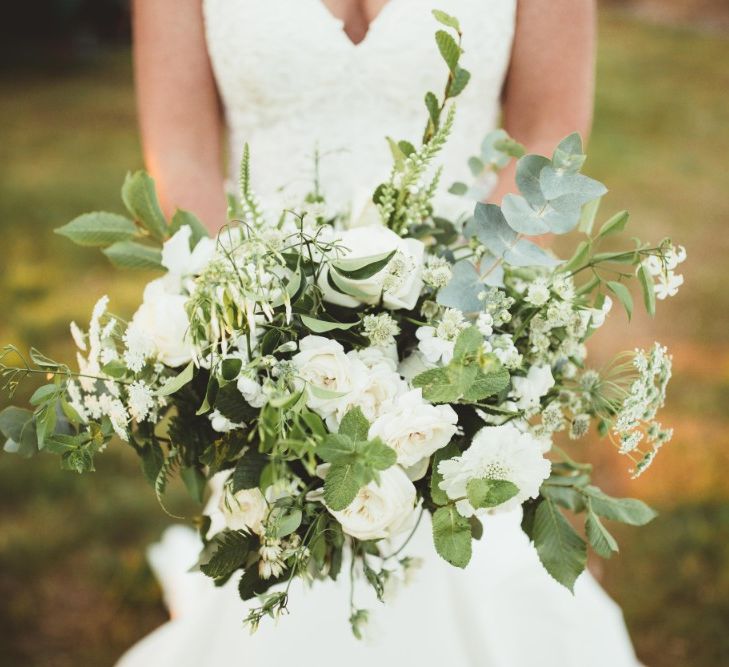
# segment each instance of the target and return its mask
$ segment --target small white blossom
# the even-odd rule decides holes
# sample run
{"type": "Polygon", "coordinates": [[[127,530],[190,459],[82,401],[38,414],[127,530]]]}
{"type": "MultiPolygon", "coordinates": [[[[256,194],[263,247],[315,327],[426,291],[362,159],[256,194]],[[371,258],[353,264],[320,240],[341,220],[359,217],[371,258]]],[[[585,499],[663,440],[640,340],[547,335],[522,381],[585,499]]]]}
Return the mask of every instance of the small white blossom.
{"type": "Polygon", "coordinates": [[[130,416],[137,421],[143,421],[151,412],[154,406],[154,395],[152,389],[144,381],[135,381],[128,388],[128,407],[130,416]]]}
{"type": "Polygon", "coordinates": [[[366,315],[363,320],[363,325],[364,333],[374,346],[385,346],[394,342],[394,337],[400,332],[400,328],[392,316],[387,313],[382,313],[377,315],[366,315]]]}
{"type": "Polygon", "coordinates": [[[531,282],[527,290],[525,301],[535,306],[541,306],[547,303],[550,297],[550,292],[548,284],[545,279],[540,277],[531,282]]]}

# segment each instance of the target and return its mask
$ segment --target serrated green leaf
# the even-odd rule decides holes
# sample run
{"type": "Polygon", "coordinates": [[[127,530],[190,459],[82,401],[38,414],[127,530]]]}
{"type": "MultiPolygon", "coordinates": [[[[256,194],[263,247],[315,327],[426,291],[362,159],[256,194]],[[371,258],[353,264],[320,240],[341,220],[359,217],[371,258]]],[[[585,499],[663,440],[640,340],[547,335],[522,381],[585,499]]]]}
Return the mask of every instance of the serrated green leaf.
{"type": "Polygon", "coordinates": [[[438,465],[441,461],[453,458],[457,456],[461,453],[459,446],[456,442],[451,441],[448,445],[436,451],[433,456],[432,463],[432,472],[430,482],[430,490],[431,498],[436,505],[445,505],[450,501],[446,493],[441,489],[439,485],[443,478],[438,469],[438,465]]]}
{"type": "Polygon", "coordinates": [[[454,505],[449,505],[437,509],[433,515],[432,522],[432,528],[434,544],[437,552],[442,558],[455,567],[465,568],[471,559],[472,549],[472,536],[470,522],[458,513],[454,505]]]}
{"type": "Polygon", "coordinates": [[[381,471],[389,468],[395,464],[397,460],[397,456],[395,451],[378,438],[377,437],[358,446],[358,450],[364,464],[367,468],[381,471]]]}
{"type": "Polygon", "coordinates": [[[507,370],[502,367],[495,371],[491,371],[487,373],[482,372],[478,372],[472,384],[464,393],[462,398],[466,401],[477,402],[501,392],[507,387],[510,380],[510,376],[507,370]]]}
{"type": "Polygon", "coordinates": [[[209,577],[216,579],[226,577],[236,570],[243,566],[250,552],[254,548],[254,539],[248,534],[242,531],[226,531],[214,539],[215,551],[207,562],[200,565],[200,570],[209,577]]]}
{"type": "Polygon", "coordinates": [[[159,204],[156,193],[153,179],[145,171],[138,171],[133,174],[127,174],[122,190],[122,199],[130,214],[149,231],[152,236],[159,241],[163,241],[168,235],[167,224],[159,204]]]}
{"type": "Polygon", "coordinates": [[[518,486],[509,480],[497,479],[471,479],[467,484],[467,496],[470,504],[476,509],[492,508],[502,504],[515,496],[519,491],[518,486]]]}
{"type": "Polygon", "coordinates": [[[116,242],[129,240],[137,235],[138,230],[133,221],[123,216],[107,212],[93,212],[79,216],[68,223],[54,230],[58,234],[66,237],[75,243],[82,246],[106,246],[116,242]]]}
{"type": "Polygon", "coordinates": [[[585,525],[586,535],[590,544],[596,553],[604,558],[610,558],[613,553],[619,551],[618,545],[615,539],[604,526],[597,515],[592,511],[588,509],[585,525]]]}
{"type": "Polygon", "coordinates": [[[329,508],[334,511],[341,511],[350,505],[363,485],[361,466],[357,463],[352,462],[348,463],[333,463],[327,472],[324,487],[324,501],[329,508]]]}
{"type": "Polygon", "coordinates": [[[360,408],[357,406],[350,409],[341,420],[338,432],[341,435],[349,437],[354,441],[367,441],[370,424],[360,408]]]}
{"type": "Polygon", "coordinates": [[[450,71],[455,74],[461,52],[461,50],[454,38],[450,34],[443,30],[438,30],[435,34],[436,43],[440,52],[450,71]]]}
{"type": "Polygon", "coordinates": [[[453,361],[458,362],[463,362],[467,356],[471,356],[475,355],[481,350],[483,343],[483,336],[476,326],[469,326],[459,333],[454,345],[453,357],[453,361]]]}
{"type": "Polygon", "coordinates": [[[628,498],[616,498],[609,496],[595,486],[586,486],[583,492],[589,497],[592,510],[598,515],[608,519],[635,526],[645,525],[655,518],[658,513],[640,500],[628,498]]]}
{"type": "Polygon", "coordinates": [[[469,71],[459,66],[457,66],[453,75],[453,79],[448,90],[448,98],[454,98],[461,94],[468,84],[470,80],[471,75],[469,71]]]}
{"type": "Polygon", "coordinates": [[[460,25],[458,20],[456,17],[452,16],[441,10],[433,9],[432,14],[437,21],[443,25],[452,28],[458,32],[460,32],[460,25]]]}
{"type": "Polygon", "coordinates": [[[154,248],[131,241],[117,242],[101,251],[106,255],[113,265],[119,268],[140,269],[161,269],[161,250],[154,248]]]}
{"type": "Polygon", "coordinates": [[[232,492],[236,493],[241,490],[259,487],[263,470],[270,460],[268,455],[257,450],[249,447],[238,460],[230,478],[232,486],[232,492]]]}
{"type": "Polygon", "coordinates": [[[540,559],[546,570],[557,581],[573,592],[575,582],[586,566],[587,555],[585,542],[575,531],[554,503],[548,499],[544,499],[537,507],[532,528],[533,540],[540,559]]]}

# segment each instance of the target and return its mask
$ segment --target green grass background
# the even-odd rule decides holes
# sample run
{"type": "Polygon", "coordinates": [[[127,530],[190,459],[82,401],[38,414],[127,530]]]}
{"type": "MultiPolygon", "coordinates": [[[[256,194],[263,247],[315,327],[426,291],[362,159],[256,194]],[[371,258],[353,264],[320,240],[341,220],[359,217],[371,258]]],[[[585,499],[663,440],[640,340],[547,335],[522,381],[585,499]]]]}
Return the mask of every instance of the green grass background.
{"type": "MultiPolygon", "coordinates": [[[[629,481],[623,461],[604,442],[589,443],[581,453],[599,465],[601,482],[608,491],[644,497],[661,510],[660,518],[644,529],[615,529],[623,546],[619,556],[593,567],[609,592],[622,604],[639,655],[646,665],[712,667],[729,663],[729,493],[725,472],[729,463],[729,300],[727,260],[729,253],[729,104],[729,40],[722,36],[643,24],[618,13],[601,15],[596,119],[586,171],[607,183],[611,190],[603,205],[603,215],[628,207],[634,233],[647,239],[671,236],[687,246],[686,285],[677,299],[662,306],[654,321],[638,314],[629,332],[619,311],[591,345],[597,361],[637,342],[648,343],[655,337],[673,347],[676,375],[664,419],[676,425],[676,440],[664,450],[651,471],[637,482],[629,481]]],[[[129,315],[140,296],[144,277],[112,272],[97,253],[76,248],[50,231],[79,213],[100,208],[120,210],[118,191],[126,169],[141,167],[128,52],[107,53],[89,65],[61,70],[19,72],[0,77],[0,341],[41,347],[52,356],[73,360],[67,324],[71,318],[84,323],[97,297],[108,292],[116,312],[129,315]]],[[[56,460],[45,456],[29,462],[0,454],[0,665],[58,667],[110,665],[126,647],[166,619],[159,592],[144,561],[144,546],[155,539],[168,522],[139,473],[136,459],[121,447],[112,447],[98,462],[98,473],[81,477],[58,469],[56,460]]],[[[180,492],[174,491],[172,503],[183,503],[180,492]]]]}

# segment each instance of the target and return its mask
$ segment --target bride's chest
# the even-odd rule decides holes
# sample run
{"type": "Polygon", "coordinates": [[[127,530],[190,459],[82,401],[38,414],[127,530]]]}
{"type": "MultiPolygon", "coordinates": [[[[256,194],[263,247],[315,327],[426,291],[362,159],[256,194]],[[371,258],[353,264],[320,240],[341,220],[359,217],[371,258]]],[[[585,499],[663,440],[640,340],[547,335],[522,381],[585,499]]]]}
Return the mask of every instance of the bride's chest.
{"type": "MultiPolygon", "coordinates": [[[[270,113],[277,107],[290,117],[298,108],[329,104],[356,108],[377,99],[382,103],[421,104],[425,90],[441,87],[447,72],[433,41],[433,33],[439,27],[431,13],[432,3],[427,0],[389,0],[374,18],[363,40],[355,45],[343,30],[343,24],[321,0],[203,0],[209,52],[225,106],[249,112],[264,108],[270,113]]],[[[458,16],[464,28],[465,63],[485,81],[490,69],[501,74],[510,49],[516,0],[449,0],[447,9],[458,16]]]]}

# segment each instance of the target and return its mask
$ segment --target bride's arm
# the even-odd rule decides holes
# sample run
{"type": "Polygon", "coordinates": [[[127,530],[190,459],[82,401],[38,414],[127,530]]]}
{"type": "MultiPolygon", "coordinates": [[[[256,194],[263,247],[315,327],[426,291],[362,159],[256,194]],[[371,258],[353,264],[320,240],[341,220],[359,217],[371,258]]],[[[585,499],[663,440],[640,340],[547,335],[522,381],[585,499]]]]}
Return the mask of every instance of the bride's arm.
{"type": "MultiPolygon", "coordinates": [[[[557,143],[568,134],[577,131],[586,139],[591,125],[593,105],[596,16],[595,0],[519,0],[515,35],[510,66],[505,85],[503,99],[503,124],[508,133],[526,146],[528,152],[550,156],[557,143]]],[[[498,204],[504,195],[515,190],[513,165],[502,173],[497,188],[490,198],[498,204]]]]}
{"type": "Polygon", "coordinates": [[[135,73],[141,136],[146,165],[155,179],[164,211],[169,215],[177,208],[187,209],[199,216],[211,231],[216,232],[226,221],[223,172],[221,162],[222,119],[215,84],[206,48],[201,2],[189,0],[133,0],[134,53],[135,73]]]}

